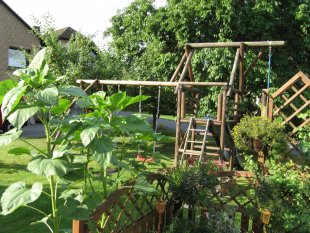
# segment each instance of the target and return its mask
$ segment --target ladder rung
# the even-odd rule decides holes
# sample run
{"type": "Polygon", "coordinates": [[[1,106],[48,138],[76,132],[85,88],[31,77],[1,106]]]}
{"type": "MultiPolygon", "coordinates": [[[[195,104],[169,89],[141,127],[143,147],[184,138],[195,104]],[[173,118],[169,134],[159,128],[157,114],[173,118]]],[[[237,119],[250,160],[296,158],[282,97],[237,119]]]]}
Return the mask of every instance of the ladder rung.
{"type": "Polygon", "coordinates": [[[203,141],[188,141],[186,142],[193,143],[203,143],[203,141]]]}
{"type": "Polygon", "coordinates": [[[201,132],[205,132],[205,129],[188,129],[191,131],[201,132]]]}
{"type": "MultiPolygon", "coordinates": [[[[205,145],[205,149],[210,150],[220,150],[220,147],[206,146],[205,145]]],[[[194,146],[194,148],[200,149],[203,147],[199,145],[195,145],[197,146],[194,146]]],[[[231,151],[231,149],[229,148],[224,148],[224,151],[231,151]]]]}

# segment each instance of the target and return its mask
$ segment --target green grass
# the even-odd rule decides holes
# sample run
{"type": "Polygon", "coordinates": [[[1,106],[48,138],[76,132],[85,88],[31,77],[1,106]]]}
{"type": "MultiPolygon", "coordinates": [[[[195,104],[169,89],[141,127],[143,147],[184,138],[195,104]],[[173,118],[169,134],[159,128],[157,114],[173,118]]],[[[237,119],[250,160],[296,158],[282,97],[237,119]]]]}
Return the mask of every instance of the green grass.
{"type": "MultiPolygon", "coordinates": [[[[29,155],[22,155],[16,156],[8,153],[8,151],[14,148],[22,146],[30,148],[26,143],[19,139],[7,146],[0,148],[0,196],[8,186],[13,183],[19,181],[24,181],[29,188],[34,182],[39,182],[43,183],[44,191],[49,192],[48,181],[44,177],[33,174],[27,171],[27,165],[31,158],[29,155]]],[[[5,233],[37,233],[48,232],[46,227],[41,224],[31,225],[29,224],[35,221],[40,220],[43,216],[26,207],[22,207],[13,213],[6,216],[0,215],[0,232],[5,233]]],[[[164,144],[157,145],[156,150],[162,153],[161,162],[166,163],[169,167],[172,163],[172,157],[174,150],[174,137],[168,137],[164,144]]],[[[48,213],[50,212],[50,200],[43,194],[36,202],[31,205],[40,209],[48,213]]],[[[28,143],[35,145],[39,149],[45,149],[45,139],[23,139],[28,143]]],[[[64,219],[62,223],[63,227],[68,229],[71,228],[71,221],[64,219]]],[[[160,165],[151,166],[147,165],[150,171],[157,171],[160,167],[160,165]]],[[[77,174],[70,174],[73,178],[77,178],[80,174],[76,173],[77,174]]],[[[124,179],[130,176],[128,172],[123,174],[124,179]]],[[[132,152],[127,156],[135,156],[136,152],[132,152]]],[[[92,167],[96,170],[96,164],[92,167]]],[[[95,187],[99,189],[99,183],[95,187]]],[[[116,173],[111,176],[115,177],[116,173]]]]}

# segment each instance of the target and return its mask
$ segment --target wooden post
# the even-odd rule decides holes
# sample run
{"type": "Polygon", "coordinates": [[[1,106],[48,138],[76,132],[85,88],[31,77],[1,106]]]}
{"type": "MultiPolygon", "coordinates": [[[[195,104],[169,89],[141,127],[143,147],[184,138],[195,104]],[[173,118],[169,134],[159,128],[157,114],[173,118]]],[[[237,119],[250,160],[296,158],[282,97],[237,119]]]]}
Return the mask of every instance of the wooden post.
{"type": "Polygon", "coordinates": [[[240,49],[238,48],[236,52],[236,53],[235,57],[232,71],[230,77],[229,83],[229,87],[228,94],[226,95],[230,96],[231,95],[231,91],[234,86],[234,82],[236,75],[239,59],[240,49]]]}
{"type": "Polygon", "coordinates": [[[198,116],[199,106],[199,94],[198,90],[195,94],[194,92],[194,115],[197,119],[198,116]]]}
{"type": "Polygon", "coordinates": [[[239,52],[240,52],[239,55],[239,90],[242,94],[244,90],[244,51],[245,47],[243,42],[242,44],[241,42],[239,52]]]}
{"type": "Polygon", "coordinates": [[[261,117],[269,118],[268,117],[268,107],[269,95],[269,91],[268,89],[264,89],[262,90],[261,105],[261,117]]]}
{"type": "Polygon", "coordinates": [[[218,99],[217,114],[217,121],[221,121],[222,115],[222,107],[223,95],[222,93],[218,95],[218,99]]]}
{"type": "Polygon", "coordinates": [[[181,118],[185,118],[186,116],[186,92],[183,92],[182,90],[181,101],[181,118]]]}
{"type": "Polygon", "coordinates": [[[181,102],[182,96],[182,87],[180,86],[178,86],[177,95],[177,109],[176,126],[176,131],[175,148],[174,163],[174,167],[178,167],[179,165],[179,148],[180,144],[181,130],[181,120],[180,122],[181,116],[181,106],[182,100],[181,102]]]}
{"type": "Polygon", "coordinates": [[[86,232],[85,225],[84,221],[78,220],[73,220],[72,225],[72,233],[84,233],[86,232]]]}
{"type": "Polygon", "coordinates": [[[223,156],[224,157],[225,138],[225,128],[226,124],[225,120],[226,110],[226,100],[227,92],[227,88],[224,88],[224,91],[222,95],[222,102],[221,119],[221,124],[220,141],[220,149],[223,156]]]}
{"type": "Polygon", "coordinates": [[[273,117],[273,99],[270,95],[269,97],[268,104],[268,119],[272,121],[273,117]]]}

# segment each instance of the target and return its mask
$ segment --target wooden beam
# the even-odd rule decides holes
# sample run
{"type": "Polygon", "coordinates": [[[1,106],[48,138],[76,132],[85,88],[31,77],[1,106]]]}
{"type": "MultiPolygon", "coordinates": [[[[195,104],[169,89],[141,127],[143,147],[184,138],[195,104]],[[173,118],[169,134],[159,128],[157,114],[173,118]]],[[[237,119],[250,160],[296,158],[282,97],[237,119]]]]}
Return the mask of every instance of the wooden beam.
{"type": "Polygon", "coordinates": [[[236,52],[236,53],[233,65],[232,71],[230,75],[229,87],[228,91],[227,96],[230,96],[231,94],[231,89],[232,89],[234,85],[234,81],[236,76],[238,66],[239,58],[239,52],[240,54],[239,49],[240,51],[239,47],[236,52]]]}
{"type": "Polygon", "coordinates": [[[239,57],[239,91],[243,92],[244,88],[244,74],[243,76],[244,72],[244,50],[245,48],[243,43],[240,44],[239,57]]]}
{"type": "Polygon", "coordinates": [[[174,163],[174,167],[178,167],[179,165],[179,149],[180,145],[181,131],[181,107],[182,91],[181,86],[179,86],[177,92],[177,109],[176,126],[176,133],[175,146],[174,163]]]}
{"type": "Polygon", "coordinates": [[[270,45],[273,47],[277,47],[286,45],[284,41],[252,41],[250,42],[224,42],[206,43],[188,43],[187,45],[191,47],[192,48],[214,48],[233,47],[240,47],[241,44],[243,44],[249,47],[269,47],[270,45]]]}
{"type": "Polygon", "coordinates": [[[280,88],[274,93],[272,94],[272,98],[274,99],[285,91],[292,86],[295,82],[301,78],[298,72],[296,75],[295,75],[287,82],[280,88]]]}
{"type": "MultiPolygon", "coordinates": [[[[191,59],[188,65],[188,70],[191,83],[192,82],[194,82],[194,78],[193,71],[191,65],[191,59]]],[[[191,51],[190,52],[190,48],[189,46],[185,46],[185,52],[187,57],[188,57],[191,51]]]]}
{"type": "Polygon", "coordinates": [[[186,53],[184,53],[179,64],[178,65],[171,79],[170,78],[170,82],[174,82],[176,79],[177,75],[179,72],[182,66],[182,65],[185,61],[187,56],[186,57],[186,53]]]}
{"type": "Polygon", "coordinates": [[[246,77],[247,75],[253,68],[259,59],[261,59],[262,55],[263,55],[263,51],[260,51],[258,55],[256,57],[250,64],[249,66],[244,73],[243,76],[246,77]]]}
{"type": "MultiPolygon", "coordinates": [[[[151,81],[144,81],[124,80],[99,80],[96,82],[100,85],[119,85],[138,86],[158,86],[177,87],[178,85],[182,86],[186,85],[191,86],[212,86],[223,87],[227,86],[227,82],[171,82],[151,81]]],[[[94,82],[94,80],[82,80],[78,79],[76,82],[79,84],[80,82],[84,82],[86,84],[90,84],[94,82]]]]}

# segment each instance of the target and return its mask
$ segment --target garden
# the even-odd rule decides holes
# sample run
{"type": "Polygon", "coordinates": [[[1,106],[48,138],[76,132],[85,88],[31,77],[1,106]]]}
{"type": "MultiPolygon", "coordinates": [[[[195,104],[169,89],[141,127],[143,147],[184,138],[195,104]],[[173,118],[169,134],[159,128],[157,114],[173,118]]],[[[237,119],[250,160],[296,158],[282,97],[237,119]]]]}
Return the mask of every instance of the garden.
{"type": "MultiPolygon", "coordinates": [[[[182,158],[178,150],[174,159],[186,161],[177,163],[171,156],[175,139],[157,132],[157,126],[153,129],[142,114],[131,114],[124,116],[115,113],[134,105],[141,104],[150,97],[142,95],[132,97],[121,91],[108,95],[103,91],[95,91],[91,94],[85,93],[101,81],[93,80],[84,91],[81,87],[70,85],[61,85],[62,76],[58,77],[51,72],[46,61],[47,48],[38,52],[27,68],[15,71],[14,75],[19,77],[19,82],[8,80],[1,82],[3,118],[8,119],[14,128],[0,136],[1,145],[8,156],[1,159],[4,168],[2,172],[7,188],[3,188],[1,202],[3,224],[11,228],[13,224],[5,224],[8,215],[10,221],[26,222],[32,221],[30,231],[70,232],[71,225],[74,233],[87,231],[102,232],[246,232],[250,229],[255,232],[266,230],[272,232],[307,232],[309,228],[309,173],[307,147],[309,130],[307,122],[309,111],[301,117],[305,120],[297,134],[302,147],[298,149],[303,154],[293,156],[288,149],[288,137],[280,118],[274,121],[258,116],[244,116],[234,127],[231,133],[235,145],[239,152],[228,159],[231,163],[226,167],[212,161],[202,148],[199,160],[191,153],[184,157],[189,133],[178,132],[183,142],[178,146],[182,152],[182,158]],[[24,124],[33,115],[37,116],[45,130],[45,140],[19,138],[24,124]],[[81,109],[86,109],[80,114],[69,114],[75,104],[81,109]],[[27,218],[22,217],[26,213],[31,213],[27,218]],[[25,170],[35,175],[29,176],[25,170]],[[238,156],[244,160],[241,164],[238,156]],[[17,177],[23,180],[16,182],[17,177]],[[8,149],[4,146],[12,144],[8,149]],[[243,168],[238,169],[236,163],[243,168]],[[140,154],[145,155],[137,159],[140,154]]],[[[178,101],[177,117],[181,118],[181,112],[183,101],[178,101]]],[[[192,83],[179,81],[179,86],[192,83]]],[[[204,131],[198,125],[195,131],[204,131]]],[[[205,135],[203,147],[207,147],[205,135]]],[[[221,155],[219,146],[219,158],[225,160],[221,155]]],[[[211,132],[211,128],[206,128],[205,132],[211,132]]],[[[207,126],[211,124],[207,118],[207,126]]]]}
{"type": "Polygon", "coordinates": [[[0,134],[0,196],[1,211],[0,220],[1,232],[64,232],[79,233],[94,232],[117,233],[135,233],[272,232],[310,233],[309,116],[309,38],[308,0],[294,1],[284,4],[280,1],[244,1],[211,1],[207,4],[203,1],[196,5],[189,1],[167,1],[166,7],[154,8],[151,0],[137,0],[111,18],[112,26],[104,33],[111,38],[111,47],[105,51],[96,51],[96,56],[88,56],[95,49],[86,37],[78,35],[69,42],[67,51],[58,41],[51,27],[41,31],[40,37],[46,48],[35,48],[36,54],[28,54],[30,62],[27,68],[15,70],[12,79],[0,81],[0,98],[2,118],[12,125],[10,131],[0,134]],[[27,138],[22,135],[28,120],[34,117],[44,128],[44,138],[27,138]],[[285,41],[252,41],[258,38],[279,38],[285,41]],[[266,20],[266,13],[278,20],[266,20]]]}

